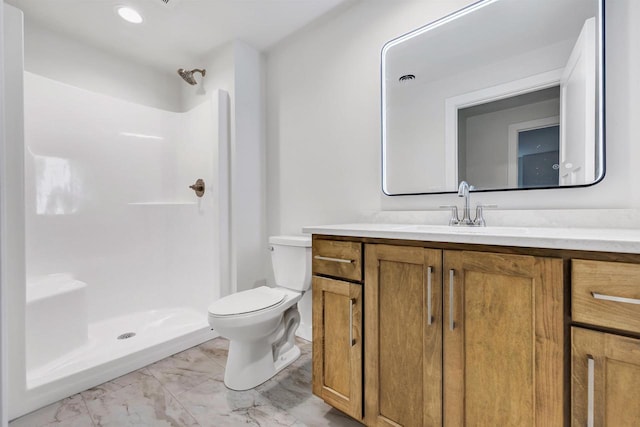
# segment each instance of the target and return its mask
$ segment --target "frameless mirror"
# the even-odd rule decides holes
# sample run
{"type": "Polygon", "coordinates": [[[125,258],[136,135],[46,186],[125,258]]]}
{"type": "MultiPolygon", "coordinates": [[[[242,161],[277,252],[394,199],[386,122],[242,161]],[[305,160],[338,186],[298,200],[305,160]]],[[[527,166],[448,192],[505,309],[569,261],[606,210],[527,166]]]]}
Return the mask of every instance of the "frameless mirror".
{"type": "Polygon", "coordinates": [[[602,0],[485,0],[387,43],[382,50],[382,123],[383,191],[389,195],[437,193],[456,191],[460,181],[465,180],[479,190],[525,189],[591,185],[604,177],[603,100],[603,37],[602,0]]]}

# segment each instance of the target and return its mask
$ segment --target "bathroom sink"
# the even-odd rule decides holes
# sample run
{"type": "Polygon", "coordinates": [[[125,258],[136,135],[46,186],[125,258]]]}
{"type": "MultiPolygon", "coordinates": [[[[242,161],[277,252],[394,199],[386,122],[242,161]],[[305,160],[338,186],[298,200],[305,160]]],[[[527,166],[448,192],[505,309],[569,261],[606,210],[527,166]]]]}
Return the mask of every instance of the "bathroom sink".
{"type": "Polygon", "coordinates": [[[530,228],[524,227],[510,227],[490,226],[482,227],[460,226],[432,225],[403,225],[394,229],[395,231],[437,234],[454,234],[483,235],[516,236],[530,233],[530,228]]]}

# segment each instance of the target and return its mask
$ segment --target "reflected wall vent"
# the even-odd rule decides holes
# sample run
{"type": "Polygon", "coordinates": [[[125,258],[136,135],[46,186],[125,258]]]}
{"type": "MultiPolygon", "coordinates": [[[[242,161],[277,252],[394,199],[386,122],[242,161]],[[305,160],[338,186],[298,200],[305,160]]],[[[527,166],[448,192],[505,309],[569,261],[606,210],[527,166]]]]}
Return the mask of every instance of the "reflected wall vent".
{"type": "Polygon", "coordinates": [[[415,79],[416,77],[415,75],[411,74],[407,74],[402,76],[398,79],[400,82],[408,82],[415,79]]]}

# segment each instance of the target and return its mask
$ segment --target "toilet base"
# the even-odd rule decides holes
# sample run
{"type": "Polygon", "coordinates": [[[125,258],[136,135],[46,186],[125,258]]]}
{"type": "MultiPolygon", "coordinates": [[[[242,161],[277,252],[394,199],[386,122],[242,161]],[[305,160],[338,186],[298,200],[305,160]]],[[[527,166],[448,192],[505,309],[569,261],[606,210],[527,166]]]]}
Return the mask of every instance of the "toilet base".
{"type": "Polygon", "coordinates": [[[280,321],[278,327],[274,333],[266,337],[250,341],[230,340],[227,362],[225,369],[224,382],[229,389],[240,391],[251,389],[265,382],[296,360],[302,354],[299,348],[295,343],[295,332],[300,322],[300,316],[296,305],[287,309],[280,321]]]}
{"type": "Polygon", "coordinates": [[[224,383],[227,388],[238,391],[242,391],[252,389],[265,382],[292,363],[297,360],[301,353],[298,346],[294,346],[278,357],[276,361],[273,360],[272,346],[267,339],[250,342],[231,341],[229,347],[228,357],[225,369],[224,378],[224,383]]]}
{"type": "Polygon", "coordinates": [[[274,364],[275,368],[275,374],[276,374],[288,366],[300,357],[301,351],[298,346],[293,346],[276,360],[274,364]]]}

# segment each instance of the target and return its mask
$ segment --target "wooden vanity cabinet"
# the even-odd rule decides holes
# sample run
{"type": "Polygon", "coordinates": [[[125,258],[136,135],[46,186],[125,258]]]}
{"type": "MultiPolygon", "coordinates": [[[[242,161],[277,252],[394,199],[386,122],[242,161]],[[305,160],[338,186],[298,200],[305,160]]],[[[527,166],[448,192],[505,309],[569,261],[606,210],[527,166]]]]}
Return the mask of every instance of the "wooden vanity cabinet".
{"type": "Polygon", "coordinates": [[[559,426],[563,424],[563,347],[564,343],[563,310],[563,265],[560,259],[482,252],[441,250],[376,244],[365,247],[365,423],[370,426],[500,426],[559,426]]]}
{"type": "Polygon", "coordinates": [[[640,264],[629,263],[574,259],[572,263],[572,321],[592,325],[601,328],[610,328],[640,336],[640,264]]]}
{"type": "Polygon", "coordinates": [[[640,425],[640,273],[640,264],[617,262],[572,259],[572,320],[597,331],[579,327],[572,327],[572,426],[636,427],[640,425]],[[635,337],[628,337],[609,332],[613,329],[635,337]]]}
{"type": "MultiPolygon", "coordinates": [[[[320,273],[314,267],[313,292],[313,392],[335,407],[370,426],[418,427],[429,426],[563,426],[566,420],[565,345],[565,318],[563,258],[426,247],[379,241],[364,244],[336,239],[342,251],[352,252],[348,244],[364,252],[364,285],[325,274],[344,274],[348,266],[338,269],[322,264],[320,273]],[[363,315],[365,329],[359,329],[363,315]]],[[[336,255],[336,248],[323,242],[319,247],[336,255]]]]}
{"type": "Polygon", "coordinates": [[[357,419],[362,419],[362,335],[361,331],[362,307],[362,286],[347,282],[313,276],[313,323],[322,326],[314,329],[313,340],[313,392],[334,407],[357,419]]]}
{"type": "Polygon", "coordinates": [[[437,426],[442,424],[442,284],[442,251],[424,248],[383,245],[365,245],[365,423],[369,426],[437,426]]]}
{"type": "Polygon", "coordinates": [[[573,327],[572,332],[572,426],[579,427],[607,426],[612,427],[637,427],[640,423],[640,340],[608,333],[573,327]]]}
{"type": "Polygon", "coordinates": [[[362,369],[363,335],[362,331],[363,285],[346,280],[361,280],[362,275],[361,268],[361,244],[352,242],[334,242],[326,240],[315,240],[313,247],[312,308],[313,340],[312,347],[313,351],[312,374],[313,393],[337,409],[358,420],[362,420],[363,412],[363,380],[362,369]],[[315,274],[328,274],[336,277],[322,277],[315,274]]]}
{"type": "Polygon", "coordinates": [[[563,265],[561,259],[505,254],[465,251],[444,251],[444,349],[443,353],[444,401],[444,420],[446,426],[563,426],[563,348],[564,344],[563,311],[563,265]]]}
{"type": "Polygon", "coordinates": [[[329,276],[357,282],[362,282],[362,244],[358,242],[340,241],[335,241],[323,239],[315,239],[313,243],[312,253],[312,270],[314,275],[329,276]]]}

